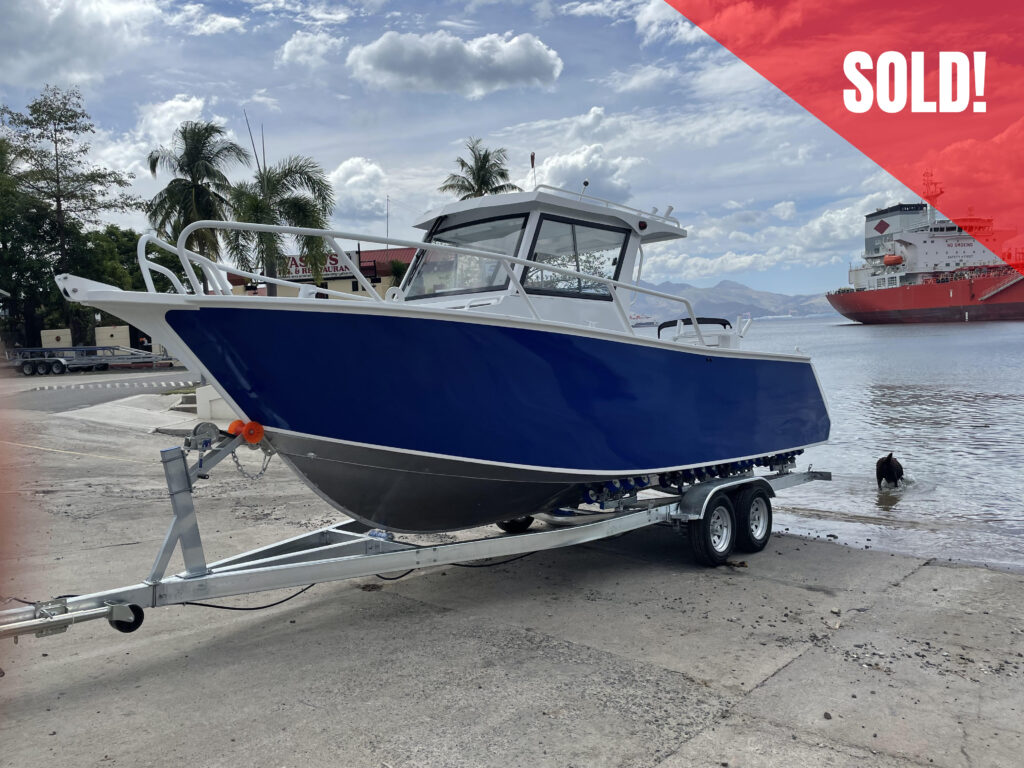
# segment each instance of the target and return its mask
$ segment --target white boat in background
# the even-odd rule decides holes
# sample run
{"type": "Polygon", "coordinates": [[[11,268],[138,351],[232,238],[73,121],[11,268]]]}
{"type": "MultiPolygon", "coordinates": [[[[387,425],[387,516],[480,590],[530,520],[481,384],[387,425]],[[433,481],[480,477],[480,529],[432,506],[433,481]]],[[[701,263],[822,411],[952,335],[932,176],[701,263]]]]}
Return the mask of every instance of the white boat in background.
{"type": "Polygon", "coordinates": [[[749,321],[734,329],[726,320],[696,317],[688,300],[635,285],[634,272],[644,245],[686,237],[677,220],[543,185],[535,190],[450,203],[415,225],[428,232],[422,244],[352,233],[208,221],[188,226],[174,247],[148,235],[139,242],[139,259],[148,291],[135,293],[69,275],[57,277],[66,298],[113,313],[158,339],[195,373],[203,375],[242,418],[262,424],[273,448],[319,494],[340,510],[374,527],[403,531],[444,531],[481,525],[594,499],[607,492],[651,485],[673,487],[788,459],[829,436],[829,414],[811,362],[805,356],[757,353],[738,348],[749,321]],[[366,292],[350,294],[263,277],[210,261],[183,247],[191,233],[204,227],[322,237],[366,292]],[[401,285],[381,297],[346,254],[339,240],[419,248],[401,285]],[[678,320],[639,334],[629,316],[630,296],[638,292],[677,303],[678,320]],[[228,274],[298,288],[296,297],[234,295],[228,274]],[[146,258],[150,243],[179,255],[178,274],[146,258]]]}

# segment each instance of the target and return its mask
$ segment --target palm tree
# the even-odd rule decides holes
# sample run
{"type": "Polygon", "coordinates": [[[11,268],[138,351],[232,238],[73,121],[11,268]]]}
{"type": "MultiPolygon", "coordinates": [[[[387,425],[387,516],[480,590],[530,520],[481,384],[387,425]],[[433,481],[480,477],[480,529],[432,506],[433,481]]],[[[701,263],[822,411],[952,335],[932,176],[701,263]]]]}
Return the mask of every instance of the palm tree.
{"type": "MultiPolygon", "coordinates": [[[[291,156],[272,166],[260,165],[257,159],[257,172],[253,180],[234,185],[230,194],[230,203],[238,222],[326,229],[334,206],[333,189],[323,168],[310,157],[291,156]]],[[[226,236],[229,251],[240,268],[252,272],[262,270],[268,277],[275,277],[285,265],[285,236],[275,233],[259,233],[230,230],[226,236]]],[[[324,241],[318,237],[297,237],[298,255],[304,258],[318,281],[326,261],[327,252],[324,241]]],[[[267,294],[276,295],[275,285],[269,284],[267,294]]]]}
{"type": "MultiPolygon", "coordinates": [[[[205,121],[186,121],[175,130],[171,148],[161,147],[150,152],[148,161],[151,173],[155,176],[159,167],[174,175],[163,189],[155,195],[148,205],[148,220],[162,237],[175,237],[186,225],[202,220],[225,220],[229,211],[231,185],[225,174],[225,168],[236,162],[248,166],[251,158],[247,150],[226,137],[226,129],[214,123],[205,121]]],[[[185,246],[207,257],[217,259],[221,250],[216,231],[202,230],[191,235],[185,246]]]]}
{"type": "Polygon", "coordinates": [[[460,200],[483,196],[487,194],[499,194],[511,192],[522,191],[520,187],[509,182],[509,172],[506,166],[508,161],[507,150],[503,148],[493,149],[482,147],[480,139],[470,137],[465,145],[471,154],[469,162],[460,157],[456,158],[456,163],[461,173],[451,173],[438,189],[442,192],[450,192],[460,196],[460,200]]]}

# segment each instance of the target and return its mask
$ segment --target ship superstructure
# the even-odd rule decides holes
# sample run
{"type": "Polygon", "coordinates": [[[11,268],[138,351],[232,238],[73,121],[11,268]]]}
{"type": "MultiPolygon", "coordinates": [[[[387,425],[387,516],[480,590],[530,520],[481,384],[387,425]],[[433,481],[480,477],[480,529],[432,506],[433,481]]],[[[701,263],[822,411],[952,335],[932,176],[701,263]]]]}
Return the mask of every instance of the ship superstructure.
{"type": "Polygon", "coordinates": [[[926,202],[896,204],[865,215],[865,249],[862,263],[852,265],[849,272],[850,287],[827,295],[832,306],[846,317],[865,323],[918,322],[1024,319],[1024,276],[1018,269],[1024,268],[1024,251],[1007,247],[1017,232],[997,229],[993,219],[974,215],[972,211],[954,221],[938,214],[935,204],[942,193],[942,187],[925,174],[926,202]],[[994,254],[1006,252],[1004,260],[994,254]]]}

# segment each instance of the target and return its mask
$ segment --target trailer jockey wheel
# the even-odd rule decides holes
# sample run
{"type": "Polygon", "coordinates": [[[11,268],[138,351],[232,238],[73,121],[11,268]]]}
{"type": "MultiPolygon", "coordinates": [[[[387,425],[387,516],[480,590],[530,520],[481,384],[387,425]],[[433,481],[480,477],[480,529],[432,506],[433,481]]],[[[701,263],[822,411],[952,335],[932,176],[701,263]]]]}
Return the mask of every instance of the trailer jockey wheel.
{"type": "Polygon", "coordinates": [[[514,534],[526,532],[531,526],[534,521],[533,516],[525,516],[505,521],[499,522],[495,524],[504,532],[514,534]]]}
{"type": "Polygon", "coordinates": [[[697,520],[691,520],[688,524],[688,533],[694,557],[701,564],[714,567],[724,563],[732,553],[736,540],[736,519],[732,503],[724,492],[717,492],[708,500],[703,517],[697,520]]]}
{"type": "Polygon", "coordinates": [[[762,551],[769,541],[772,531],[772,508],[768,493],[762,488],[748,488],[737,496],[736,505],[737,539],[735,548],[739,551],[752,553],[762,551]]]}
{"type": "Polygon", "coordinates": [[[131,633],[140,628],[144,620],[144,612],[141,606],[130,604],[125,607],[131,611],[132,619],[108,619],[108,623],[116,630],[123,633],[131,633]]]}

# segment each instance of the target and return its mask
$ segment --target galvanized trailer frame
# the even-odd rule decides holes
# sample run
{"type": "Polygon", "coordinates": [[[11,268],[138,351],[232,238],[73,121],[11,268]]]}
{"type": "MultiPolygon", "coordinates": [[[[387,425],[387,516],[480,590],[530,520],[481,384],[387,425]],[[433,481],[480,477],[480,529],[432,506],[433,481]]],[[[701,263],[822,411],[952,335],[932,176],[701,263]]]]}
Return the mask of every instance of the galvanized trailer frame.
{"type": "MultiPolygon", "coordinates": [[[[184,444],[200,454],[191,467],[181,446],[164,450],[160,454],[174,516],[148,577],[139,583],[91,594],[57,598],[0,612],[0,638],[31,634],[41,637],[66,631],[74,623],[105,618],[118,631],[133,632],[142,624],[145,609],[433,566],[530,553],[600,540],[659,523],[690,525],[691,536],[719,500],[750,490],[774,497],[774,491],[814,480],[831,480],[831,472],[816,471],[795,472],[793,458],[772,466],[775,474],[755,475],[752,470],[737,475],[709,480],[647,498],[637,494],[606,504],[602,514],[575,513],[570,525],[512,535],[503,534],[464,541],[425,546],[396,539],[391,534],[351,521],[329,526],[208,564],[206,560],[192,494],[194,482],[207,478],[210,470],[244,444],[242,435],[226,435],[211,424],[200,425],[184,444]],[[180,547],[186,570],[167,577],[166,570],[173,554],[180,547]]],[[[765,541],[770,534],[770,507],[765,541]]]]}

